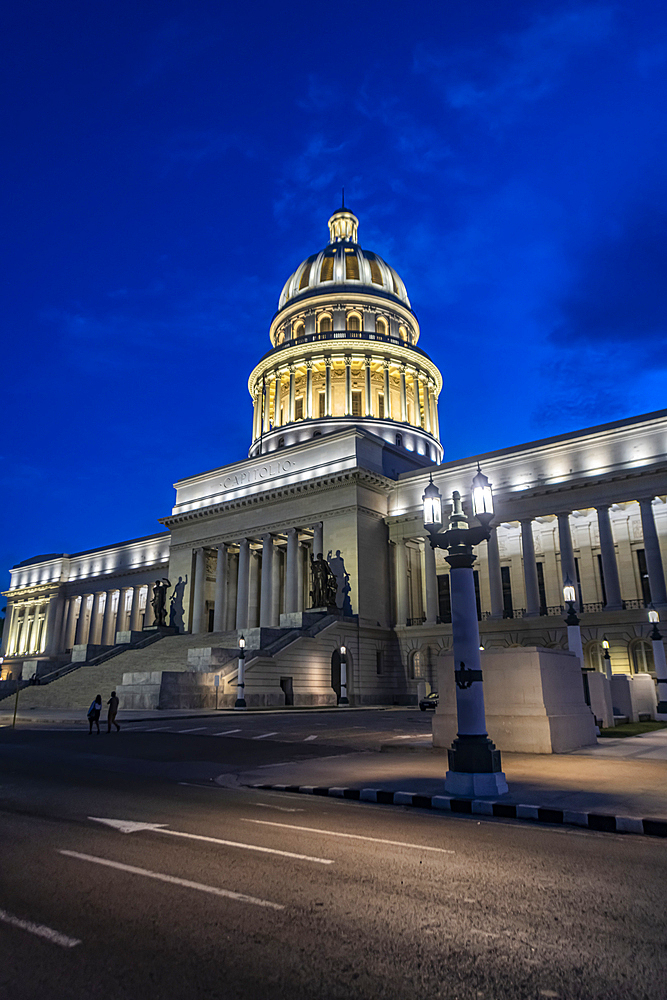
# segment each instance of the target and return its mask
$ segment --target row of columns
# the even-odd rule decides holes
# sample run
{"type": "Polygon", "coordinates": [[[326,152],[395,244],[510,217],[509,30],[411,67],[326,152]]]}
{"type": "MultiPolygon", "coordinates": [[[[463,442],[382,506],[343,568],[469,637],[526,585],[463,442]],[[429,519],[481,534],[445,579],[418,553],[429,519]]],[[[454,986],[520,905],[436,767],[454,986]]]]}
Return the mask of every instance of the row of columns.
{"type": "MultiPolygon", "coordinates": [[[[652,497],[639,499],[646,562],[652,601],[658,608],[667,606],[667,593],[664,570],[652,506],[652,497]]],[[[614,611],[623,609],[618,568],[608,505],[599,505],[596,509],[599,531],[602,567],[606,597],[605,610],[614,611]]],[[[525,612],[527,617],[539,616],[541,608],[532,524],[532,517],[520,520],[523,560],[523,571],[526,600],[525,612]]],[[[504,609],[501,567],[497,531],[494,526],[488,543],[487,560],[492,618],[503,618],[504,609]]],[[[426,537],[422,551],[422,567],[424,576],[426,623],[435,623],[438,612],[438,593],[434,551],[426,537]]],[[[395,544],[395,559],[397,618],[398,624],[405,624],[409,609],[406,540],[398,539],[395,544]]],[[[574,582],[577,577],[568,511],[557,514],[562,581],[568,577],[574,582]]]]}
{"type": "MultiPolygon", "coordinates": [[[[289,376],[286,413],[283,407],[283,419],[281,423],[280,407],[282,399],[283,373],[277,372],[263,378],[262,382],[255,385],[253,392],[254,411],[253,426],[253,440],[273,428],[295,422],[296,416],[296,365],[290,364],[287,369],[289,376]],[[273,385],[273,401],[270,405],[271,387],[273,385]]],[[[415,412],[411,423],[438,437],[439,433],[435,384],[429,376],[416,369],[411,369],[415,412]]],[[[383,360],[384,419],[392,419],[408,424],[407,381],[408,366],[400,364],[399,400],[398,413],[392,415],[390,376],[390,360],[383,360]]],[[[374,412],[371,378],[371,357],[367,355],[363,359],[365,396],[364,415],[368,417],[378,417],[379,413],[374,412]]],[[[303,412],[304,420],[319,416],[319,409],[316,414],[313,407],[313,361],[309,359],[306,363],[306,387],[303,412]]],[[[352,357],[348,355],[344,357],[345,371],[344,416],[352,415],[352,357]]],[[[332,358],[327,356],[324,360],[325,368],[325,417],[333,417],[331,382],[332,358]]]]}
{"type": "MultiPolygon", "coordinates": [[[[294,526],[281,535],[287,542],[278,548],[275,537],[270,531],[261,535],[261,570],[251,548],[251,538],[217,545],[213,619],[214,632],[248,628],[257,623],[261,628],[279,625],[281,605],[281,581],[284,581],[284,613],[294,613],[304,609],[304,588],[307,570],[305,564],[306,547],[299,537],[299,529],[294,526]]],[[[199,633],[209,630],[206,619],[206,550],[201,546],[195,550],[194,584],[191,632],[199,633]]],[[[323,551],[323,526],[321,521],[312,527],[313,535],[312,552],[316,555],[323,551]]]]}
{"type": "Polygon", "coordinates": [[[92,644],[113,645],[117,631],[140,630],[148,595],[146,584],[137,586],[68,597],[62,594],[54,594],[45,602],[27,605],[23,614],[16,604],[8,606],[4,651],[6,655],[54,655],[76,645],[92,644]],[[142,600],[142,590],[146,595],[146,601],[142,600]]]}

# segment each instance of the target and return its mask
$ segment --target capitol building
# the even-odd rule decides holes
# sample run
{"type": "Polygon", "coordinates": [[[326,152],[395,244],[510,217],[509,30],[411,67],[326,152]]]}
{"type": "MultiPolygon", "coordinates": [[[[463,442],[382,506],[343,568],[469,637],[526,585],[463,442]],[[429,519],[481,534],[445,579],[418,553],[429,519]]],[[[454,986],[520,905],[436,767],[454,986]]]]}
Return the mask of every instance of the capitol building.
{"type": "Polygon", "coordinates": [[[648,604],[667,616],[664,562],[667,555],[667,409],[443,464],[438,404],[444,378],[427,353],[432,331],[422,333],[404,283],[392,266],[359,243],[358,218],[344,206],[330,217],[328,243],[301,263],[286,281],[268,330],[270,345],[248,377],[253,413],[248,458],[177,481],[174,505],[155,534],[85,552],[48,554],[27,559],[12,568],[3,641],[2,678],[37,677],[47,682],[24,693],[40,704],[88,703],[97,690],[118,685],[122,707],[155,707],[233,705],[236,694],[239,637],[246,639],[245,692],[248,706],[335,705],[340,696],[342,648],[351,704],[414,704],[418,694],[437,684],[438,663],[452,651],[449,568],[442,551],[431,548],[422,520],[422,495],[432,476],[446,503],[457,490],[468,514],[471,484],[479,464],[494,487],[495,516],[490,540],[478,545],[474,578],[481,642],[486,651],[523,647],[568,650],[568,636],[563,611],[563,582],[568,576],[576,590],[585,667],[603,671],[603,640],[607,640],[613,674],[653,674],[648,604]],[[335,604],[313,607],[311,564],[321,552],[335,580],[335,604]],[[163,589],[167,628],[152,628],[156,580],[163,589]],[[91,682],[78,694],[76,675],[91,682]]]}

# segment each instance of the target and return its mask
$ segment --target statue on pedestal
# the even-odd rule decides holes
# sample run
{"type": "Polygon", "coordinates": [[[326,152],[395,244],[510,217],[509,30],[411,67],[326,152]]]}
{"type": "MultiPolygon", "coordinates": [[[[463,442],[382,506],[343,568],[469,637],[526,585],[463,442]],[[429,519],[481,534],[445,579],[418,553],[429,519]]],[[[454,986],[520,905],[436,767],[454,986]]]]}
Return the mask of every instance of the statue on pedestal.
{"type": "Polygon", "coordinates": [[[157,580],[153,589],[153,597],[151,603],[154,614],[154,620],[153,624],[156,626],[166,626],[166,594],[167,588],[171,586],[170,581],[164,577],[162,580],[157,580]]]}

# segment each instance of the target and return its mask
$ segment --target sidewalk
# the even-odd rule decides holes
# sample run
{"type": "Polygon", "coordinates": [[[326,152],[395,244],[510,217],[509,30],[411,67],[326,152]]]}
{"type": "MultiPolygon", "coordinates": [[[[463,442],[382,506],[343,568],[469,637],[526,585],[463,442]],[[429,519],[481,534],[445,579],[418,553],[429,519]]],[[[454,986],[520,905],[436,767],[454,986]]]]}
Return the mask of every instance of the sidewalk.
{"type": "MultiPolygon", "coordinates": [[[[667,729],[657,732],[624,739],[600,739],[598,746],[570,754],[550,755],[502,753],[502,762],[510,793],[497,800],[508,804],[527,805],[556,810],[629,817],[667,819],[667,729]]],[[[399,751],[389,754],[370,751],[264,767],[238,775],[233,783],[244,785],[265,784],[326,788],[377,789],[389,792],[407,792],[425,796],[443,796],[447,761],[446,752],[441,750],[419,752],[399,751]]],[[[226,775],[217,780],[222,784],[228,784],[231,776],[226,775]]]]}

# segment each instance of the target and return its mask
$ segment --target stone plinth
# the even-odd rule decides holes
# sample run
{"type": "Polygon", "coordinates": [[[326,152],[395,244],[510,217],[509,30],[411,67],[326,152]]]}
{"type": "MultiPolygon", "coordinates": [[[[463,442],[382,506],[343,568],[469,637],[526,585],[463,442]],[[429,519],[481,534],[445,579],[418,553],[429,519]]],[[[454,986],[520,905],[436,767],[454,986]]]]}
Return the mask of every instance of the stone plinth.
{"type": "Polygon", "coordinates": [[[611,682],[611,697],[613,704],[614,714],[627,717],[632,722],[640,721],[640,716],[648,716],[651,720],[655,719],[657,705],[656,688],[652,677],[648,674],[639,674],[632,676],[624,674],[612,675],[611,682]]]}
{"type": "Polygon", "coordinates": [[[587,671],[587,676],[591,705],[591,710],[596,718],[600,720],[603,728],[614,727],[614,717],[610,682],[604,674],[596,671],[587,671]]]}
{"type": "Polygon", "coordinates": [[[238,657],[238,649],[221,647],[200,647],[189,649],[187,655],[187,665],[194,672],[209,672],[216,671],[225,666],[232,668],[235,664],[238,657]]]}
{"type": "Polygon", "coordinates": [[[109,649],[110,647],[102,645],[83,644],[73,646],[71,658],[71,662],[85,662],[99,655],[109,649]]]}
{"type": "MultiPolygon", "coordinates": [[[[481,655],[488,736],[499,750],[535,753],[561,753],[596,743],[595,723],[592,712],[585,702],[580,663],[576,654],[560,650],[529,647],[483,651],[481,655]]],[[[439,668],[439,704],[433,719],[433,746],[450,747],[457,734],[456,700],[453,656],[441,657],[439,668]]]]}

